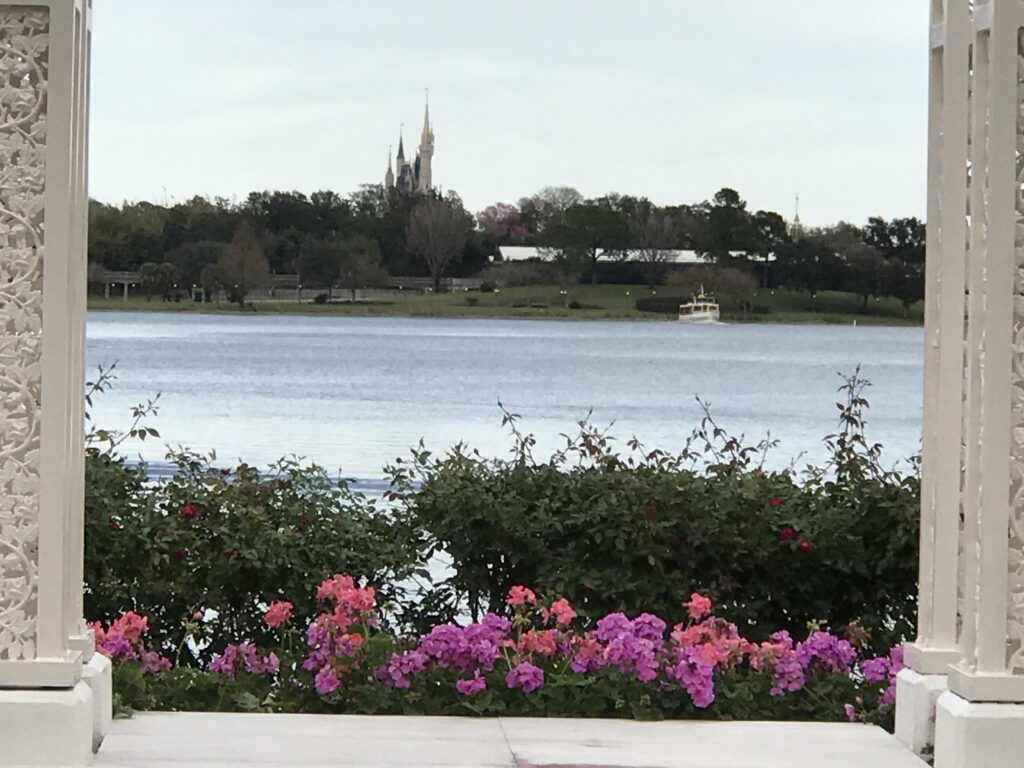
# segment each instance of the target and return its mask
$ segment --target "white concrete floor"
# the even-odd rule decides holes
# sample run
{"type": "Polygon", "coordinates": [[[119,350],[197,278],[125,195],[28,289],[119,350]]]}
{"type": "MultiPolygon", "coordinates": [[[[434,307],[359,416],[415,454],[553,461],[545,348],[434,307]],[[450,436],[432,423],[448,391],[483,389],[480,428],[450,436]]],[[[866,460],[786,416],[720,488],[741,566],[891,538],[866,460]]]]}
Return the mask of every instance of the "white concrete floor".
{"type": "Polygon", "coordinates": [[[923,768],[924,764],[879,728],[846,724],[674,722],[640,723],[629,721],[537,719],[496,719],[180,713],[170,714],[150,713],[115,722],[94,765],[124,768],[212,768],[216,766],[255,766],[259,768],[334,766],[349,768],[464,768],[822,768],[923,768]]]}

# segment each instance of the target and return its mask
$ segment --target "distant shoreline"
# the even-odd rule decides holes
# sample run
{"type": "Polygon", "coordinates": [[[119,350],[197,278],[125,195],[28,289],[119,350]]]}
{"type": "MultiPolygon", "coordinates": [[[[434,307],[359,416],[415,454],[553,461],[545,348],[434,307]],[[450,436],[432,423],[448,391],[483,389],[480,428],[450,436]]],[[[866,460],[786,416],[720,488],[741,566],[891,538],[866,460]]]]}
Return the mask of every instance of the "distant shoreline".
{"type": "MultiPolygon", "coordinates": [[[[459,311],[445,311],[440,307],[431,309],[407,308],[397,305],[367,305],[263,304],[241,308],[228,304],[215,305],[136,300],[123,301],[111,299],[98,302],[90,300],[88,310],[94,312],[142,312],[242,316],[301,316],[374,318],[467,319],[546,320],[571,322],[588,321],[621,321],[655,323],[674,323],[672,316],[638,312],[617,314],[585,309],[573,310],[466,307],[459,311]]],[[[899,327],[920,327],[923,323],[917,318],[906,319],[886,316],[823,312],[788,312],[776,314],[745,314],[724,312],[722,320],[723,324],[822,325],[855,325],[899,327]]]]}
{"type": "MultiPolygon", "coordinates": [[[[673,307],[683,301],[672,287],[648,288],[644,286],[617,284],[588,285],[565,289],[555,285],[508,287],[494,292],[466,291],[437,294],[404,293],[392,301],[318,304],[313,302],[258,303],[241,308],[233,304],[205,304],[185,300],[168,302],[156,297],[132,296],[126,301],[120,296],[90,296],[88,306],[93,311],[128,311],[173,312],[236,315],[282,315],[360,317],[473,318],[561,320],[608,320],[650,322],[674,322],[675,314],[640,311],[637,302],[673,307]]],[[[728,323],[913,326],[922,324],[923,314],[920,303],[913,306],[909,318],[898,301],[890,298],[869,300],[867,314],[860,313],[864,299],[848,293],[822,292],[813,297],[808,293],[777,289],[761,289],[748,297],[749,312],[738,311],[739,301],[722,300],[722,321],[728,323]]]]}

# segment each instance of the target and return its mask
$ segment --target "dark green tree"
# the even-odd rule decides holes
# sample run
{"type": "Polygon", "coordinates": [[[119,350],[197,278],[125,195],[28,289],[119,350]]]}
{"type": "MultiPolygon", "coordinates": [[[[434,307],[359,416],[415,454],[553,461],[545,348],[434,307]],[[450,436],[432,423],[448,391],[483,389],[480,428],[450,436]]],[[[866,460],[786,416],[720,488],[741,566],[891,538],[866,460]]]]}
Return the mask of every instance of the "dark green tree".
{"type": "Polygon", "coordinates": [[[864,231],[864,241],[876,250],[887,262],[885,281],[886,292],[899,300],[908,316],[911,306],[924,298],[924,274],[926,254],[926,225],[917,218],[900,218],[889,221],[879,217],[872,217],[864,231]]]}
{"type": "Polygon", "coordinates": [[[548,246],[560,252],[565,264],[582,264],[589,268],[592,283],[597,283],[597,264],[602,252],[621,252],[628,247],[630,234],[628,221],[607,203],[590,201],[569,207],[560,218],[548,227],[545,237],[548,246]]]}
{"type": "Polygon", "coordinates": [[[202,241],[204,242],[189,242],[179,246],[168,252],[166,256],[167,262],[174,265],[179,270],[181,283],[186,286],[202,285],[202,272],[207,266],[217,263],[226,245],[220,242],[202,241]]]}

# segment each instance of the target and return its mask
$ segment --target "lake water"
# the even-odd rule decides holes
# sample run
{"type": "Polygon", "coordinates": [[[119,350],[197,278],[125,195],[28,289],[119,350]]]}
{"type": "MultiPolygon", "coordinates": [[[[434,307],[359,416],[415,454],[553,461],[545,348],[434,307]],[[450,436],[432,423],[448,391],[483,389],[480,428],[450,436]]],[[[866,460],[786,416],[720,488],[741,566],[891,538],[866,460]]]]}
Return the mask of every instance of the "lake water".
{"type": "Polygon", "coordinates": [[[870,386],[869,438],[884,444],[888,463],[914,454],[920,446],[923,333],[919,328],[753,325],[687,326],[671,323],[216,315],[108,312],[88,314],[88,363],[92,369],[117,363],[117,386],[96,400],[93,422],[107,428],[125,428],[131,405],[160,393],[159,441],[125,444],[128,455],[161,462],[169,444],[216,452],[220,463],[266,464],[282,456],[298,454],[373,488],[383,466],[423,439],[436,451],[464,440],[488,455],[506,455],[512,443],[502,428],[498,401],[522,416],[521,428],[537,435],[541,452],[554,448],[586,413],[623,442],[635,435],[647,446],[678,450],[702,415],[696,396],[710,403],[715,418],[726,430],[760,440],[768,432],[781,443],[768,460],[774,468],[823,458],[822,438],[835,429],[838,376],[861,364],[870,386]]]}

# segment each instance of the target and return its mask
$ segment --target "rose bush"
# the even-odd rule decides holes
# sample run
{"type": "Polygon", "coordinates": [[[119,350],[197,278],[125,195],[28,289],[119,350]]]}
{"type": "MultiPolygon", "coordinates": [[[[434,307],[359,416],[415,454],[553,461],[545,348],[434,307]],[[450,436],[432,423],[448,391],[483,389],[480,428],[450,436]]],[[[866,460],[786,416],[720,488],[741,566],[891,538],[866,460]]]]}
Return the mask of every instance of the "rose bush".
{"type": "MultiPolygon", "coordinates": [[[[505,415],[516,442],[512,460],[488,460],[460,446],[440,457],[420,448],[390,469],[392,487],[382,504],[331,480],[322,469],[285,461],[263,473],[247,465],[222,470],[190,451],[172,455],[173,474],[155,481],[117,455],[115,438],[91,444],[86,461],[86,611],[108,623],[127,610],[146,615],[153,647],[178,658],[180,666],[203,667],[237,637],[264,646],[292,616],[309,617],[315,608],[314,587],[331,573],[347,572],[382,587],[380,621],[393,628],[428,634],[434,626],[468,616],[479,622],[487,614],[503,615],[536,599],[524,586],[507,606],[508,589],[526,583],[568,602],[542,609],[592,623],[612,613],[669,615],[678,608],[678,595],[699,591],[715,601],[718,615],[750,640],[764,643],[783,630],[798,638],[814,622],[866,631],[862,643],[880,655],[914,633],[918,528],[918,480],[913,465],[904,473],[881,468],[878,449],[864,437],[865,383],[855,376],[843,387],[839,432],[827,440],[832,460],[825,467],[773,472],[763,470],[768,443],[749,445],[727,435],[708,414],[678,455],[644,449],[635,438],[620,452],[610,438],[584,422],[578,435],[547,460],[533,458],[534,438],[519,433],[515,416],[505,415]],[[426,567],[435,554],[451,564],[447,575],[426,567]],[[194,637],[184,646],[179,643],[183,621],[194,622],[194,637]]],[[[525,668],[513,678],[532,687],[533,673],[525,668]]],[[[139,410],[129,434],[141,434],[139,410]]],[[[480,686],[475,676],[462,687],[480,686]]]]}
{"type": "Polygon", "coordinates": [[[446,583],[434,585],[432,594],[453,616],[465,611],[475,618],[501,609],[509,586],[529,583],[566,597],[580,613],[593,619],[614,611],[666,613],[674,608],[678,594],[698,590],[713,598],[721,614],[753,639],[764,640],[778,629],[798,633],[810,622],[824,620],[838,627],[855,620],[872,632],[872,644],[880,652],[913,634],[916,617],[919,482],[913,462],[906,473],[882,468],[878,448],[865,439],[865,382],[856,376],[843,385],[839,432],[826,440],[831,457],[828,467],[764,472],[764,457],[771,444],[748,445],[726,434],[708,415],[679,454],[645,450],[634,438],[622,453],[611,439],[583,421],[578,434],[551,457],[535,458],[533,437],[519,434],[513,414],[505,415],[517,441],[512,459],[489,459],[460,446],[442,456],[421,449],[391,468],[393,498],[436,551],[452,559],[452,576],[446,583]]]}
{"type": "MultiPolygon", "coordinates": [[[[208,618],[196,626],[202,634],[181,659],[199,665],[224,649],[226,637],[245,637],[260,643],[273,639],[273,628],[262,620],[265,607],[290,595],[296,611],[308,616],[315,604],[313,588],[332,572],[347,571],[388,586],[383,598],[417,611],[418,603],[401,600],[405,593],[402,583],[417,571],[419,543],[416,532],[407,530],[399,518],[403,511],[385,509],[329,479],[322,469],[285,461],[264,474],[244,464],[230,470],[214,469],[207,459],[185,452],[173,455],[174,476],[149,482],[143,470],[127,467],[123,459],[93,447],[87,453],[85,591],[86,614],[109,622],[128,609],[148,616],[151,642],[166,653],[177,647],[182,620],[201,609],[208,618]]],[[[275,615],[284,618],[280,604],[275,615]]]]}
{"type": "MultiPolygon", "coordinates": [[[[714,614],[710,599],[696,593],[674,610],[675,625],[654,614],[611,613],[594,621],[580,619],[566,599],[543,600],[534,590],[515,584],[505,599],[511,615],[488,613],[475,622],[438,624],[421,636],[399,636],[381,626],[374,587],[361,586],[349,575],[337,574],[323,581],[316,590],[317,612],[303,617],[276,604],[267,608],[263,621],[273,637],[258,646],[246,638],[227,638],[203,670],[176,664],[144,646],[147,618],[128,612],[107,625],[95,624],[99,651],[114,660],[119,709],[372,713],[385,713],[627,717],[642,719],[673,718],[859,720],[891,725],[895,676],[903,666],[899,650],[874,658],[864,644],[865,633],[855,626],[842,637],[814,626],[800,642],[781,630],[762,642],[748,641],[732,623],[714,614]]],[[[181,624],[181,645],[204,642],[203,618],[192,617],[181,624]]],[[[289,595],[295,606],[308,604],[297,595],[289,595]]]]}

